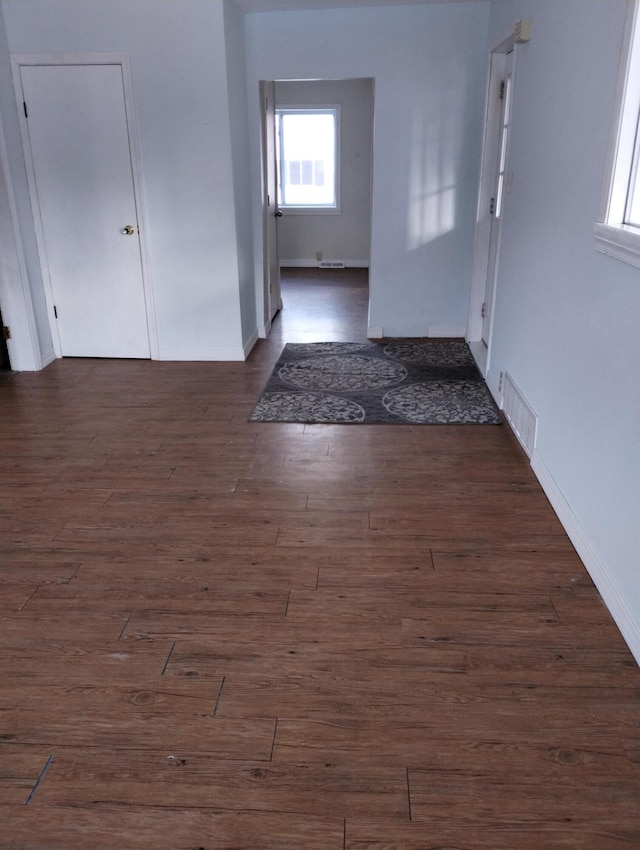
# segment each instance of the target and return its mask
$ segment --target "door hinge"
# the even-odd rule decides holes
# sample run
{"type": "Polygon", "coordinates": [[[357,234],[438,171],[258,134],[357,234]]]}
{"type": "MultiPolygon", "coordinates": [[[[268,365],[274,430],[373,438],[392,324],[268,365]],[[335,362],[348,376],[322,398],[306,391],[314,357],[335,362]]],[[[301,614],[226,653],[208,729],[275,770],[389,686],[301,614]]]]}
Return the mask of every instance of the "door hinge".
{"type": "Polygon", "coordinates": [[[27,105],[25,101],[23,101],[23,109],[25,117],[26,118],[28,118],[28,112],[27,105]]]}
{"type": "Polygon", "coordinates": [[[486,302],[482,304],[481,311],[481,316],[483,319],[486,315],[486,302]]]}
{"type": "Polygon", "coordinates": [[[493,196],[490,201],[490,215],[494,215],[495,211],[495,199],[493,196]]]}
{"type": "Polygon", "coordinates": [[[505,86],[505,82],[504,80],[500,82],[499,95],[500,100],[504,99],[505,86]]]}
{"type": "Polygon", "coordinates": [[[11,339],[11,330],[9,326],[3,326],[2,329],[2,334],[5,341],[11,339]]]}
{"type": "Polygon", "coordinates": [[[55,318],[57,319],[58,317],[57,311],[57,307],[54,305],[53,309],[55,318]]]}

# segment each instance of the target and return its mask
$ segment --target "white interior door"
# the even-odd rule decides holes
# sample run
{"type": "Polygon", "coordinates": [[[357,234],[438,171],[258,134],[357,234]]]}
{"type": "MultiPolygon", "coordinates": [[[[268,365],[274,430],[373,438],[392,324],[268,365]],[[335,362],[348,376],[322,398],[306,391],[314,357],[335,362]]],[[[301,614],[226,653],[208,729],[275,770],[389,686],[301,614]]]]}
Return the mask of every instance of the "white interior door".
{"type": "Polygon", "coordinates": [[[263,183],[263,215],[264,251],[266,318],[268,324],[282,307],[280,274],[277,233],[277,218],[281,215],[278,210],[275,130],[275,86],[273,81],[261,81],[260,85],[263,183]]]}
{"type": "Polygon", "coordinates": [[[22,65],[20,71],[35,192],[34,205],[40,220],[40,248],[53,302],[60,352],[64,356],[150,358],[150,348],[130,144],[121,64],[89,65],[22,65]]]}
{"type": "Polygon", "coordinates": [[[498,269],[499,246],[504,207],[504,194],[510,191],[510,176],[508,170],[508,155],[513,94],[513,50],[506,55],[501,101],[501,111],[499,129],[497,140],[495,182],[490,204],[491,224],[486,288],[482,312],[482,341],[488,346],[490,339],[496,278],[498,269]]]}

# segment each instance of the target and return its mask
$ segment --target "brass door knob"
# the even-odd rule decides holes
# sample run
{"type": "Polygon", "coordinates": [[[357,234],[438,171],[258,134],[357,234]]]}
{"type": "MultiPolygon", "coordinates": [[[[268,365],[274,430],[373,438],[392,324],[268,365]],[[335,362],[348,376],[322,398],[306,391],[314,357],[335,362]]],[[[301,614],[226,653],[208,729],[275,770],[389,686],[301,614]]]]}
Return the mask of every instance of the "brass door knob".
{"type": "Polygon", "coordinates": [[[123,228],[121,232],[125,235],[131,236],[130,235],[135,235],[135,229],[132,225],[128,225],[123,228]]]}

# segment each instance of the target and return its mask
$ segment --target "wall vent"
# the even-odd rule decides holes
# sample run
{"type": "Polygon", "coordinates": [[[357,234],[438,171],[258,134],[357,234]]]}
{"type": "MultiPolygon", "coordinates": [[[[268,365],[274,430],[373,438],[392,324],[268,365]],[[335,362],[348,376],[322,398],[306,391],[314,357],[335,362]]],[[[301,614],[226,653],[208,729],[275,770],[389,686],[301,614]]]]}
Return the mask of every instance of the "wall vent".
{"type": "Polygon", "coordinates": [[[346,264],[342,261],[323,261],[318,264],[318,268],[325,269],[344,269],[346,264]]]}
{"type": "Polygon", "coordinates": [[[538,418],[507,371],[504,376],[502,408],[511,427],[526,453],[531,458],[535,449],[538,423],[538,418]]]}

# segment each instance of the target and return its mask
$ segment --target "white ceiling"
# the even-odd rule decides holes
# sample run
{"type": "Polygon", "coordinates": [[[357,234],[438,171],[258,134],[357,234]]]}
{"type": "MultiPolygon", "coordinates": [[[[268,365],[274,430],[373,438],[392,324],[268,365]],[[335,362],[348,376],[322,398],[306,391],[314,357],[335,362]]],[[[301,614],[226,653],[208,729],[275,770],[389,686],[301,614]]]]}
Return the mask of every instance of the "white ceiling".
{"type": "Polygon", "coordinates": [[[248,13],[320,9],[339,8],[354,8],[368,6],[420,5],[429,3],[444,2],[462,2],[462,0],[233,0],[243,11],[248,13]]]}

